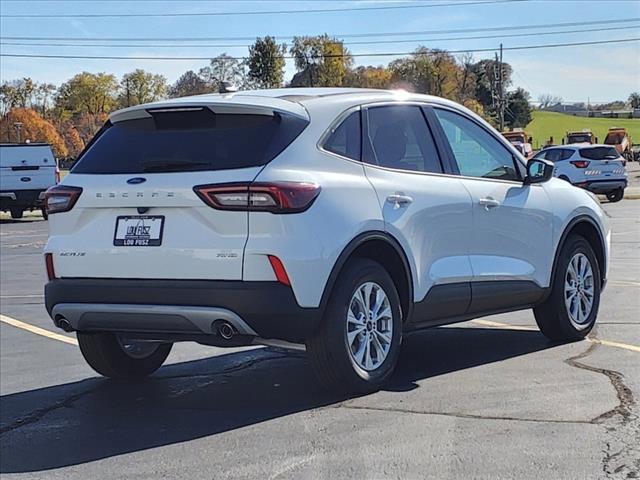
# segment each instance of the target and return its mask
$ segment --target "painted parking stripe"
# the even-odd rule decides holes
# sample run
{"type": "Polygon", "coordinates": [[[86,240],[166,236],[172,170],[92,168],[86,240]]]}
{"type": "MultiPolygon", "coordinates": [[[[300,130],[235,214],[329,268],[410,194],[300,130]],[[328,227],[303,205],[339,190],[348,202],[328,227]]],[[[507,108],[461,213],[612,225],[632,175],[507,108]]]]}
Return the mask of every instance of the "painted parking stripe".
{"type": "MultiPolygon", "coordinates": [[[[78,345],[77,340],[27,323],[2,314],[0,314],[0,321],[21,329],[28,331],[32,333],[73,345],[78,345]]],[[[470,322],[480,325],[494,328],[498,328],[514,330],[531,331],[537,331],[537,327],[514,325],[491,321],[478,319],[470,322]]],[[[588,341],[606,346],[628,350],[640,353],[640,346],[622,343],[608,340],[592,338],[587,338],[588,341]]]]}
{"type": "MultiPolygon", "coordinates": [[[[472,320],[471,323],[488,327],[514,330],[531,331],[538,331],[538,328],[531,326],[526,326],[514,325],[498,322],[479,319],[475,320],[472,320]]],[[[590,342],[600,344],[606,346],[623,349],[640,353],[640,346],[602,339],[587,337],[586,340],[590,342]]]]}
{"type": "Polygon", "coordinates": [[[0,314],[0,321],[13,326],[30,332],[42,336],[69,344],[74,345],[79,345],[76,339],[47,330],[21,321],[5,315],[0,314]]]}

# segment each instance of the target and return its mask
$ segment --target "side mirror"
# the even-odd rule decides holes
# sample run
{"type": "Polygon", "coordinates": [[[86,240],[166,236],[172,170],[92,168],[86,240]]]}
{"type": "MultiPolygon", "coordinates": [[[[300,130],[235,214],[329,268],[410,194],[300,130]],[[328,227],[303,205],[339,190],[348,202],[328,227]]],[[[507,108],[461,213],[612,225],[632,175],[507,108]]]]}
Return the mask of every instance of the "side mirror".
{"type": "Polygon", "coordinates": [[[539,159],[531,159],[527,164],[527,175],[524,180],[524,184],[526,185],[545,182],[553,177],[554,168],[554,164],[550,161],[538,158],[539,159]]]}

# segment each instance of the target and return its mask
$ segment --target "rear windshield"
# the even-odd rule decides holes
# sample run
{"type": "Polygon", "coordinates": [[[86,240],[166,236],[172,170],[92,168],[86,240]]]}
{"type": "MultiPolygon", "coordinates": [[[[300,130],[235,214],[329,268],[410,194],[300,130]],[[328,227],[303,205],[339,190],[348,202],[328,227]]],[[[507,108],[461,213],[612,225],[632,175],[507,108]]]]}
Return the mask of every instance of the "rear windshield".
{"type": "Polygon", "coordinates": [[[579,150],[580,155],[581,157],[593,160],[603,160],[616,159],[620,156],[617,151],[614,147],[594,147],[592,148],[584,148],[579,150]]]}
{"type": "Polygon", "coordinates": [[[569,158],[573,155],[574,151],[570,149],[558,148],[552,149],[546,149],[541,151],[535,155],[535,158],[540,158],[545,159],[549,161],[554,162],[565,160],[569,158]]]}
{"type": "Polygon", "coordinates": [[[286,148],[304,129],[309,122],[294,116],[276,113],[272,115],[246,114],[217,114],[207,108],[198,109],[149,111],[151,118],[129,120],[106,125],[98,134],[97,138],[81,156],[71,172],[82,174],[124,174],[162,172],[203,171],[244,168],[265,165],[286,148]]]}

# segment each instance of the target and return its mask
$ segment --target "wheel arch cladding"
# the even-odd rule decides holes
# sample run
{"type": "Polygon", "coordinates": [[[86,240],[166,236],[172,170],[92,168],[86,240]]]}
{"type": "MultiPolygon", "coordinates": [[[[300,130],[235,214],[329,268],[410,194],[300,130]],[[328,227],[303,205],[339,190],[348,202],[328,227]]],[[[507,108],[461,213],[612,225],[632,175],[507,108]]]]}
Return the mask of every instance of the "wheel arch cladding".
{"type": "Polygon", "coordinates": [[[323,294],[322,301],[323,311],[336,281],[345,266],[351,258],[366,258],[381,264],[391,277],[397,289],[400,298],[404,322],[410,317],[413,306],[413,286],[412,277],[408,261],[404,252],[398,242],[385,232],[368,232],[360,235],[351,241],[343,250],[333,268],[323,294]]]}
{"type": "Polygon", "coordinates": [[[594,251],[598,262],[601,284],[605,282],[606,268],[606,264],[604,240],[600,231],[595,222],[589,217],[585,215],[576,218],[567,226],[561,238],[555,257],[553,271],[554,276],[556,269],[560,251],[563,247],[568,237],[573,234],[581,236],[586,239],[594,251]]]}

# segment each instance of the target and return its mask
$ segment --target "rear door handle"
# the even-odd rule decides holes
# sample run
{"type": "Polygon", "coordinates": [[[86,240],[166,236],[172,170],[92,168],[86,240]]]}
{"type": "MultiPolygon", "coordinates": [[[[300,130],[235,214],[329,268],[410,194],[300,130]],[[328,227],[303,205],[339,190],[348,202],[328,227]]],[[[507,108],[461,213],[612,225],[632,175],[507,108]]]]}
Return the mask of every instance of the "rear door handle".
{"type": "Polygon", "coordinates": [[[482,198],[479,200],[479,204],[485,207],[485,210],[489,210],[496,207],[500,206],[500,202],[497,200],[491,197],[485,197],[487,198],[482,198]]]}
{"type": "Polygon", "coordinates": [[[413,202],[413,198],[409,196],[399,193],[390,195],[386,198],[387,203],[393,204],[396,208],[407,205],[413,202]]]}

